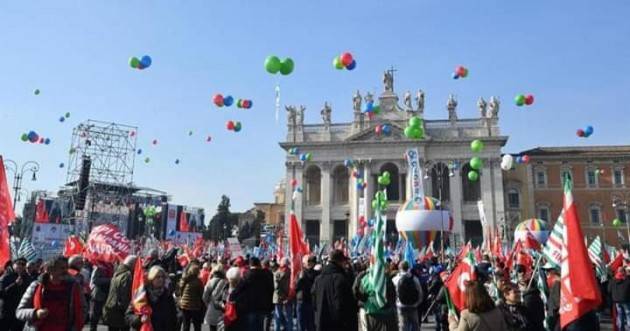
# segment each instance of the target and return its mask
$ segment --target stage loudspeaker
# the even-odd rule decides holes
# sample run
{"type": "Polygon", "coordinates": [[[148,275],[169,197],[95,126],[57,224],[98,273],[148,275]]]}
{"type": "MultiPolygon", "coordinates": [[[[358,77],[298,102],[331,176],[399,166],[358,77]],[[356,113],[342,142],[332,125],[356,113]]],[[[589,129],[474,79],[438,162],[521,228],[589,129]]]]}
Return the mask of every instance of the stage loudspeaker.
{"type": "Polygon", "coordinates": [[[78,193],[75,205],[75,210],[83,210],[85,206],[86,199],[87,193],[87,189],[89,185],[89,181],[91,166],[91,160],[89,156],[84,156],[82,161],[82,165],[80,175],[78,181],[78,193]]]}

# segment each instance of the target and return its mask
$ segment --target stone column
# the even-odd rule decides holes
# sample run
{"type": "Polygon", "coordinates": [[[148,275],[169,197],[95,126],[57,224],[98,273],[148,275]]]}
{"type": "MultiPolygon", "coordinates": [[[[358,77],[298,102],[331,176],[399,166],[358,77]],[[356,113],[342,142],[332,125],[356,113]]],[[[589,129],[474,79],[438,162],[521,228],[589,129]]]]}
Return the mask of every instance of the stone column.
{"type": "Polygon", "coordinates": [[[364,199],[365,209],[366,221],[372,217],[372,208],[371,203],[375,193],[376,183],[372,178],[371,163],[370,161],[366,161],[363,167],[364,178],[367,182],[367,189],[365,190],[364,199]]]}
{"type": "Polygon", "coordinates": [[[502,169],[500,167],[500,159],[493,159],[491,165],[491,170],[493,194],[493,205],[491,210],[492,212],[493,222],[499,230],[502,220],[505,222],[504,202],[502,173],[502,169]]]}
{"type": "MultiPolygon", "coordinates": [[[[483,160],[484,162],[480,177],[481,200],[483,201],[484,209],[487,223],[485,228],[482,223],[482,229],[484,236],[489,236],[489,230],[493,228],[496,223],[494,218],[493,211],[493,180],[492,163],[491,159],[485,158],[483,160]]],[[[488,238],[484,237],[484,239],[490,239],[488,238]]]]}
{"type": "Polygon", "coordinates": [[[451,202],[450,201],[451,212],[454,222],[453,228],[453,232],[459,235],[462,241],[464,239],[465,235],[464,225],[462,217],[462,207],[463,201],[462,186],[461,169],[453,169],[454,176],[449,177],[449,182],[451,202]]]}
{"type": "MultiPolygon", "coordinates": [[[[350,178],[349,183],[349,196],[350,218],[348,224],[348,234],[349,240],[353,237],[356,232],[358,228],[359,208],[359,199],[360,191],[357,187],[357,179],[352,175],[352,171],[349,171],[350,178]]],[[[357,165],[357,168],[361,167],[361,165],[357,165]]]]}
{"type": "Polygon", "coordinates": [[[331,170],[331,166],[329,162],[325,162],[321,164],[322,173],[321,184],[321,212],[320,235],[320,242],[327,243],[331,242],[332,238],[331,227],[331,218],[330,220],[331,213],[331,176],[330,172],[331,170]]]}

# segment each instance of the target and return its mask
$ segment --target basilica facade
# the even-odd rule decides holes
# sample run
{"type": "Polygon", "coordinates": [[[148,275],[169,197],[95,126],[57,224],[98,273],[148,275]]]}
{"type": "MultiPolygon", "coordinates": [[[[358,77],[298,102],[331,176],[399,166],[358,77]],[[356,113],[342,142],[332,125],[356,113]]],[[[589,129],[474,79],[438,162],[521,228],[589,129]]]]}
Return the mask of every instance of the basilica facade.
{"type": "Polygon", "coordinates": [[[330,242],[343,238],[350,238],[356,233],[361,217],[372,218],[371,201],[377,187],[377,176],[387,170],[391,175],[391,183],[387,187],[389,206],[387,213],[387,232],[390,237],[396,235],[395,216],[400,205],[410,198],[412,193],[409,167],[404,155],[411,148],[418,152],[424,194],[438,199],[450,210],[454,223],[450,239],[456,243],[469,240],[480,242],[482,237],[482,225],[478,202],[482,200],[486,226],[501,229],[504,225],[503,180],[500,166],[501,150],[509,137],[501,135],[499,124],[500,101],[492,96],[487,103],[481,97],[477,103],[480,117],[463,119],[457,117],[457,99],[451,95],[447,98],[446,109],[447,119],[424,119],[424,93],[420,89],[413,98],[409,90],[402,95],[402,102],[394,89],[393,71],[386,71],[383,76],[383,92],[378,96],[357,91],[352,98],[353,121],[348,123],[331,123],[331,107],[326,103],[321,111],[322,124],[304,124],[305,106],[287,106],[287,137],[280,145],[286,152],[286,183],[296,182],[302,192],[295,195],[293,185],[286,185],[286,215],[295,212],[310,243],[330,242]],[[472,156],[470,144],[473,139],[481,139],[486,146],[479,155],[484,162],[477,181],[470,181],[467,175],[470,170],[468,162],[472,156]],[[403,132],[411,116],[423,117],[424,138],[419,140],[408,139],[403,132]],[[368,103],[378,104],[381,113],[370,115],[363,111],[368,103]],[[388,125],[387,134],[376,128],[388,125]],[[353,160],[353,167],[347,167],[344,160],[353,160]],[[310,160],[303,160],[305,152],[311,154],[310,160]]]}

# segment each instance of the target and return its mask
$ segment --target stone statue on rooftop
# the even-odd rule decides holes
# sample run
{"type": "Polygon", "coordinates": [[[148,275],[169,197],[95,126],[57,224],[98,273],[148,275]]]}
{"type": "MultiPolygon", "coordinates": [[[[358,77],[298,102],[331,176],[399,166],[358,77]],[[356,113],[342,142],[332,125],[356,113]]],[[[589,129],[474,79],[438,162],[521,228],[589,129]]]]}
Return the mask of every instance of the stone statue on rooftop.
{"type": "Polygon", "coordinates": [[[331,123],[331,116],[332,110],[328,102],[325,102],[323,107],[320,113],[322,117],[323,123],[324,121],[325,126],[329,126],[331,123]]]}
{"type": "Polygon", "coordinates": [[[411,98],[411,94],[409,90],[408,90],[404,93],[403,98],[403,104],[405,108],[406,111],[413,111],[412,101],[411,98]]]}
{"type": "Polygon", "coordinates": [[[287,115],[287,125],[290,126],[294,126],[296,123],[296,110],[295,106],[285,106],[286,111],[287,115]]]}
{"type": "Polygon", "coordinates": [[[487,110],[487,104],[483,97],[480,97],[477,102],[477,106],[479,110],[481,119],[482,118],[486,118],[487,110]]]}
{"type": "Polygon", "coordinates": [[[384,90],[388,92],[393,92],[393,73],[390,71],[385,71],[383,75],[383,78],[384,90]]]}
{"type": "Polygon", "coordinates": [[[457,100],[453,94],[449,94],[449,95],[447,103],[447,108],[449,116],[449,120],[454,121],[455,121],[459,118],[457,118],[456,108],[458,104],[457,100]]]}
{"type": "Polygon", "coordinates": [[[415,100],[416,98],[417,111],[421,114],[422,114],[424,110],[425,96],[424,91],[420,89],[417,92],[416,96],[415,100]]]}
{"type": "Polygon", "coordinates": [[[361,112],[362,98],[360,93],[359,90],[357,90],[353,97],[353,108],[354,112],[361,112]]]}
{"type": "Polygon", "coordinates": [[[367,103],[365,104],[369,104],[374,102],[373,95],[369,92],[367,92],[364,98],[364,101],[367,103]]]}
{"type": "Polygon", "coordinates": [[[304,114],[306,107],[302,105],[300,105],[296,113],[297,114],[296,119],[296,125],[301,126],[304,124],[304,114]]]}
{"type": "Polygon", "coordinates": [[[490,99],[489,104],[489,108],[490,112],[489,116],[492,118],[498,118],[498,114],[500,107],[500,101],[497,97],[493,96],[490,99]]]}

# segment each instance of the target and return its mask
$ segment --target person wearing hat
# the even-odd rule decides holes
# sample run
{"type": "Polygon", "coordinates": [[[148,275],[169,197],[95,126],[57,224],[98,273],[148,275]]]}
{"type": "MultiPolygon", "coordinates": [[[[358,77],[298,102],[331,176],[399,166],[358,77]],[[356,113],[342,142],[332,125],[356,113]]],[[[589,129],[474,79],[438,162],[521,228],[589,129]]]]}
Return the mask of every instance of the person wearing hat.
{"type": "Polygon", "coordinates": [[[351,330],[353,318],[357,314],[356,303],[353,297],[351,281],[347,278],[344,268],[347,258],[341,250],[335,250],[330,254],[328,264],[324,267],[320,275],[316,278],[311,291],[315,312],[315,322],[316,330],[321,331],[351,330]]]}
{"type": "Polygon", "coordinates": [[[303,268],[297,281],[296,288],[297,310],[297,317],[300,331],[315,331],[313,305],[311,291],[314,282],[319,273],[313,269],[317,261],[316,257],[313,255],[307,255],[302,258],[303,268]]]}

